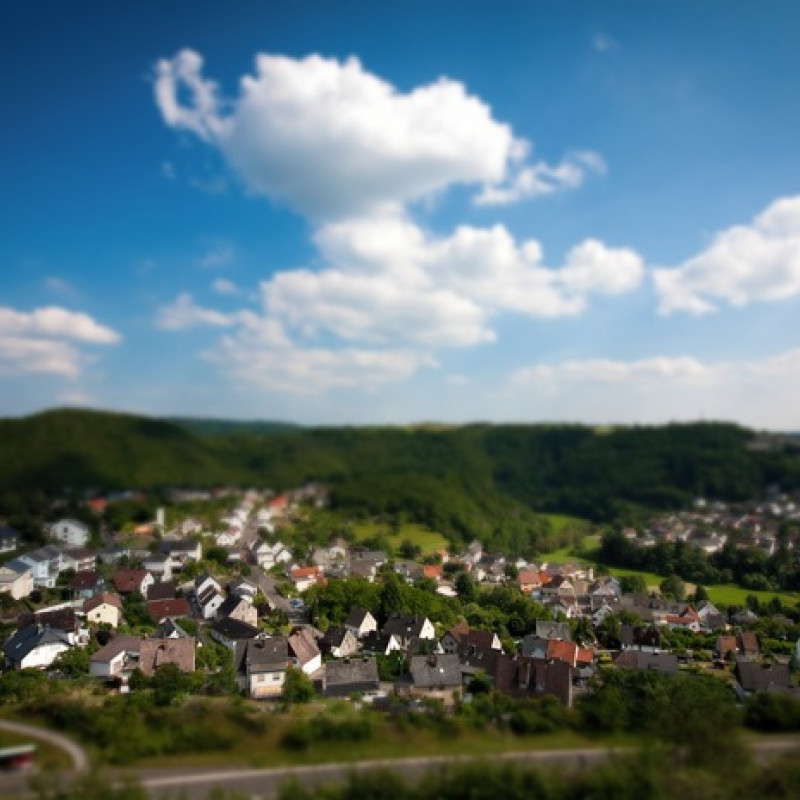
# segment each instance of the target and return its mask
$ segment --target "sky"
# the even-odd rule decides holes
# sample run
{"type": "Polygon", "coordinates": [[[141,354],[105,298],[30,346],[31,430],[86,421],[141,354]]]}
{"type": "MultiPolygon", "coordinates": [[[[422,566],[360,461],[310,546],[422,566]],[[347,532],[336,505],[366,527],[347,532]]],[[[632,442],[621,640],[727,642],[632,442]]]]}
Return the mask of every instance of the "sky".
{"type": "Polygon", "coordinates": [[[309,425],[480,421],[638,423],[721,418],[764,429],[800,430],[800,5],[792,0],[757,2],[542,0],[337,2],[50,2],[11,0],[0,8],[0,416],[14,416],[67,405],[159,415],[286,420],[309,425]]]}

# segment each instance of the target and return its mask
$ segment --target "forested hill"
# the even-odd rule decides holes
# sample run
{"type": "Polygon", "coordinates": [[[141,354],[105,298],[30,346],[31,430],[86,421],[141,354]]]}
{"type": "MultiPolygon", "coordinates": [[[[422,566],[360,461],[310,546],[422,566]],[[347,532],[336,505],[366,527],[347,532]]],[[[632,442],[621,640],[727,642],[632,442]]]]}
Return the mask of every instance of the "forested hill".
{"type": "Polygon", "coordinates": [[[5,489],[113,488],[235,484],[289,489],[312,479],[330,484],[334,504],[367,513],[398,512],[446,531],[469,532],[506,539],[536,524],[531,511],[569,511],[597,521],[611,520],[627,508],[679,508],[698,495],[735,501],[756,496],[769,484],[778,483],[789,489],[800,486],[800,458],[788,448],[767,450],[748,447],[753,432],[730,424],[702,423],[600,430],[578,425],[471,425],[456,427],[301,428],[232,426],[227,432],[217,424],[207,433],[165,420],[91,411],[61,410],[0,422],[0,486],[5,489]]]}

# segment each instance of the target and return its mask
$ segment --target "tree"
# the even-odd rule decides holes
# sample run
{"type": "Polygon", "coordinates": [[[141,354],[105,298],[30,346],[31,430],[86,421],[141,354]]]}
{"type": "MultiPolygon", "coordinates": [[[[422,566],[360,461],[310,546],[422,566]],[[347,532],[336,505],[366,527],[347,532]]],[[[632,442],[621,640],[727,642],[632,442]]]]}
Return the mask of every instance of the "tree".
{"type": "Polygon", "coordinates": [[[61,652],[52,663],[52,669],[57,671],[70,678],[86,677],[89,673],[90,661],[90,651],[86,648],[73,647],[68,650],[61,652]]]}
{"type": "Polygon", "coordinates": [[[313,684],[309,677],[301,670],[290,666],[287,670],[283,688],[283,697],[286,703],[290,704],[295,703],[307,703],[315,696],[315,690],[313,684]]]}
{"type": "Polygon", "coordinates": [[[457,577],[455,581],[455,587],[459,597],[463,603],[475,602],[478,597],[478,592],[477,585],[474,579],[469,573],[461,572],[457,577]]]}
{"type": "Polygon", "coordinates": [[[676,575],[670,575],[661,582],[660,586],[660,590],[662,594],[673,599],[678,602],[683,602],[686,596],[685,585],[681,579],[676,575]]]}
{"type": "Polygon", "coordinates": [[[387,573],[384,577],[384,584],[380,598],[380,606],[379,615],[383,621],[387,620],[392,614],[402,611],[403,607],[403,594],[400,582],[400,577],[395,573],[387,573]]]}

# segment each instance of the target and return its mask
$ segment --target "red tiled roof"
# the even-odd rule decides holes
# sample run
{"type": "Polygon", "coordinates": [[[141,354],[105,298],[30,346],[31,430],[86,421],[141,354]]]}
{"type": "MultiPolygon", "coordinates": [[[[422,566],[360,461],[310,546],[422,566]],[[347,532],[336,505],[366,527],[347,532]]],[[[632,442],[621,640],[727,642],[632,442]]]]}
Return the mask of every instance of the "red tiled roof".
{"type": "Polygon", "coordinates": [[[119,610],[122,610],[122,602],[118,595],[110,593],[101,593],[85,601],[83,605],[83,611],[87,613],[104,604],[113,606],[119,610]]]}
{"type": "Polygon", "coordinates": [[[562,661],[575,667],[577,661],[578,647],[576,643],[562,640],[549,640],[547,648],[547,658],[562,661]]]}
{"type": "Polygon", "coordinates": [[[130,593],[140,590],[142,582],[148,573],[143,569],[124,569],[118,571],[114,576],[114,583],[118,591],[122,593],[130,593]]]}
{"type": "Polygon", "coordinates": [[[167,618],[184,617],[188,617],[190,610],[189,604],[187,600],[183,598],[173,598],[171,599],[154,600],[147,603],[148,610],[151,616],[157,621],[167,618]]]}
{"type": "Polygon", "coordinates": [[[435,565],[424,565],[423,570],[424,577],[428,578],[439,579],[443,577],[443,564],[437,564],[435,565]]]}
{"type": "Polygon", "coordinates": [[[320,568],[317,566],[312,566],[310,567],[296,567],[291,570],[291,576],[295,579],[313,577],[320,575],[320,568]]]}

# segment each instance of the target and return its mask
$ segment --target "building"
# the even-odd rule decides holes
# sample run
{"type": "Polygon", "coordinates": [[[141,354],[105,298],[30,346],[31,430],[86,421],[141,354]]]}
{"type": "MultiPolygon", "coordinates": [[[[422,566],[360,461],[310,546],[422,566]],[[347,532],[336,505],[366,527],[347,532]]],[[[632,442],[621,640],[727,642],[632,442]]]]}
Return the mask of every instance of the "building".
{"type": "Polygon", "coordinates": [[[3,652],[9,665],[15,669],[24,669],[33,668],[44,669],[50,666],[60,653],[67,651],[72,647],[72,638],[69,633],[59,629],[35,623],[31,623],[16,631],[3,645],[3,652]]]}
{"type": "Polygon", "coordinates": [[[111,593],[100,593],[86,600],[83,605],[83,610],[86,615],[87,622],[91,624],[100,625],[106,624],[113,628],[117,628],[121,622],[123,606],[119,596],[111,593]]]}
{"type": "Polygon", "coordinates": [[[62,519],[51,525],[49,532],[51,538],[69,547],[84,547],[89,543],[90,535],[90,531],[87,525],[77,520],[71,519],[62,519]]]}
{"type": "Polygon", "coordinates": [[[0,568],[0,592],[7,592],[15,601],[26,597],[32,592],[34,587],[33,574],[32,570],[28,564],[15,559],[0,568]]]}

